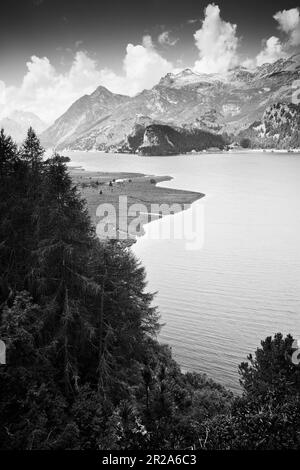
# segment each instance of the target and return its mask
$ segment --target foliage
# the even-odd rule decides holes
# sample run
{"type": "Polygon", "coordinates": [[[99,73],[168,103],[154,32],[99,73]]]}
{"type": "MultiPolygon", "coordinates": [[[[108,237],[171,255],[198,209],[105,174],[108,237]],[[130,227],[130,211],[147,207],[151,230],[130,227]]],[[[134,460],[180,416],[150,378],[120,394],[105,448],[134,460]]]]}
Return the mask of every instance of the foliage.
{"type": "Polygon", "coordinates": [[[244,147],[243,143],[249,142],[248,147],[258,148],[293,149],[298,149],[300,145],[299,131],[300,121],[300,105],[291,103],[277,103],[268,107],[264,113],[261,121],[257,121],[255,122],[247,128],[240,131],[238,135],[238,139],[243,147],[244,147]]]}
{"type": "Polygon", "coordinates": [[[226,416],[217,416],[203,425],[202,436],[207,435],[206,444],[206,449],[234,449],[245,450],[300,449],[300,441],[299,429],[300,421],[300,369],[291,361],[293,339],[289,334],[285,339],[279,332],[273,338],[269,337],[261,343],[261,348],[257,349],[255,356],[249,355],[247,363],[242,363],[239,368],[241,376],[241,382],[244,392],[242,397],[236,398],[231,408],[231,413],[226,416]]]}
{"type": "Polygon", "coordinates": [[[0,449],[7,449],[180,449],[185,448],[218,449],[244,449],[299,448],[299,370],[290,361],[292,338],[277,335],[262,342],[262,347],[240,367],[243,396],[236,399],[232,393],[203,375],[194,373],[183,374],[171,354],[170,348],[157,342],[156,335],[160,327],[157,309],[152,305],[153,295],[146,292],[145,271],[128,247],[119,241],[100,242],[94,234],[85,206],[67,171],[67,159],[56,154],[47,160],[34,132],[31,128],[24,144],[19,150],[4,132],[0,131],[0,260],[0,336],[7,346],[7,365],[0,366],[0,449]]]}

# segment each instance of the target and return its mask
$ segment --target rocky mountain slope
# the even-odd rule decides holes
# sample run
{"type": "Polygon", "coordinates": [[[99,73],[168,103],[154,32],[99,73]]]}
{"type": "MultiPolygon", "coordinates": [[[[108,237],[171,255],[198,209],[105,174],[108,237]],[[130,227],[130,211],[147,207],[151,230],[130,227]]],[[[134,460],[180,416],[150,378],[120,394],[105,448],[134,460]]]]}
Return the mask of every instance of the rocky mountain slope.
{"type": "MultiPolygon", "coordinates": [[[[43,143],[46,147],[50,147],[54,146],[59,148],[69,146],[78,139],[84,139],[85,136],[90,134],[95,129],[103,129],[107,128],[107,121],[109,121],[115,109],[124,104],[131,99],[129,97],[112,93],[104,87],[100,86],[90,95],[85,95],[78,100],[59,118],[55,122],[41,137],[43,143]]],[[[108,139],[113,137],[113,131],[108,128],[108,139]]]]}
{"type": "Polygon", "coordinates": [[[17,143],[21,143],[25,138],[27,131],[30,126],[33,127],[38,134],[45,130],[47,126],[38,116],[33,113],[17,110],[15,110],[8,116],[0,120],[0,128],[4,128],[7,133],[12,136],[17,143]]]}
{"type": "Polygon", "coordinates": [[[300,77],[300,53],[288,59],[282,59],[272,64],[266,64],[252,71],[239,67],[222,76],[218,74],[208,75],[199,75],[188,69],[176,74],[169,74],[162,78],[159,83],[150,90],[145,90],[131,98],[111,93],[103,87],[99,87],[92,95],[82,97],[76,102],[48,129],[42,135],[43,145],[82,150],[103,149],[110,147],[119,147],[136,123],[137,117],[146,116],[151,120],[162,122],[171,126],[189,126],[208,131],[219,133],[226,132],[235,133],[248,128],[251,123],[260,119],[267,107],[279,102],[288,103],[292,101],[293,85],[300,77]]]}
{"type": "Polygon", "coordinates": [[[300,148],[300,105],[282,103],[278,103],[268,107],[265,111],[261,120],[255,122],[248,128],[239,133],[239,139],[244,142],[246,147],[247,146],[254,148],[262,147],[266,148],[289,149],[300,148]]]}

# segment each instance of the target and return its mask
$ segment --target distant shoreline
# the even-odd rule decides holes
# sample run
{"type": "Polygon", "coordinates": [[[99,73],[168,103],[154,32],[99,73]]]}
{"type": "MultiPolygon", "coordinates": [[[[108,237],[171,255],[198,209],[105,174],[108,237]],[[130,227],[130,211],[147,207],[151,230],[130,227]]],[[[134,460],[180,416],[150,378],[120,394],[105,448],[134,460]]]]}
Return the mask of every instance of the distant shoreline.
{"type": "Polygon", "coordinates": [[[140,155],[136,153],[110,152],[102,150],[94,150],[96,149],[88,150],[64,150],[60,153],[66,152],[83,153],[99,153],[109,155],[130,155],[143,158],[165,158],[179,156],[207,155],[208,154],[232,154],[241,153],[245,154],[260,153],[268,153],[291,154],[300,154],[300,149],[289,149],[263,148],[253,149],[236,148],[227,150],[216,149],[210,150],[210,149],[199,151],[193,151],[179,154],[161,155],[152,156],[148,155],[140,155]]]}

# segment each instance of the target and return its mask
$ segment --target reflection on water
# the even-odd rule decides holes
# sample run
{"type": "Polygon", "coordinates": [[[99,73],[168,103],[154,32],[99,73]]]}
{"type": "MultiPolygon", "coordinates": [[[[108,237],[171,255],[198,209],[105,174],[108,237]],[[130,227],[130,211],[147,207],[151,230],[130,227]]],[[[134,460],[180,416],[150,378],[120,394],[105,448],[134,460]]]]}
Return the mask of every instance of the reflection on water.
{"type": "MultiPolygon", "coordinates": [[[[159,291],[156,299],[165,325],[160,335],[161,340],[171,345],[175,356],[185,370],[204,372],[233,389],[238,390],[237,365],[259,346],[260,340],[279,331],[286,333],[290,332],[300,339],[300,250],[299,246],[300,218],[300,155],[254,154],[231,154],[167,157],[143,157],[123,155],[115,156],[98,153],[78,153],[70,153],[73,164],[80,165],[90,170],[109,171],[131,171],[150,174],[175,176],[173,180],[162,185],[202,192],[206,194],[205,198],[195,203],[194,210],[204,210],[204,244],[200,250],[186,250],[186,240],[152,240],[147,237],[139,239],[133,250],[146,266],[150,291],[159,291]]],[[[174,223],[182,224],[182,214],[175,214],[174,223]]],[[[153,223],[166,224],[166,218],[153,223]]]]}

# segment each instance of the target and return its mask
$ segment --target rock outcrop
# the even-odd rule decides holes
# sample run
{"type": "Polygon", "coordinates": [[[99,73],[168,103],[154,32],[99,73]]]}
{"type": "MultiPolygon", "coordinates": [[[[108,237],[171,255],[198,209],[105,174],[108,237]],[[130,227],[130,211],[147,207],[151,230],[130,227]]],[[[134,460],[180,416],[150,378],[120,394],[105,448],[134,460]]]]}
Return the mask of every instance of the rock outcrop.
{"type": "Polygon", "coordinates": [[[200,151],[213,147],[219,149],[223,149],[226,144],[224,138],[220,135],[215,134],[195,128],[189,128],[177,127],[164,124],[153,123],[149,125],[145,121],[144,125],[140,123],[134,126],[123,145],[119,150],[121,152],[137,153],[141,155],[154,156],[160,156],[180,154],[195,151],[200,151]]]}

